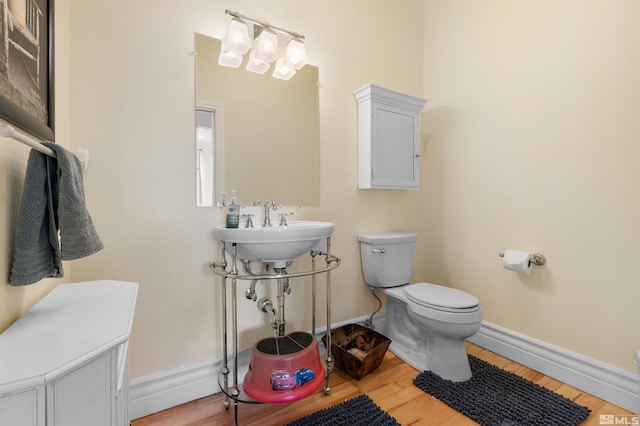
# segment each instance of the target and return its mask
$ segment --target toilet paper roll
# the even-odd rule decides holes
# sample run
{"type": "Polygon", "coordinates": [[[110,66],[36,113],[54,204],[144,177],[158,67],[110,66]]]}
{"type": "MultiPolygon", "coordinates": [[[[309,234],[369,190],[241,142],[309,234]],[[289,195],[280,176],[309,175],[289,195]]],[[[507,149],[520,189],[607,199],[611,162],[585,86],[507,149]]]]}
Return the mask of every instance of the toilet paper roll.
{"type": "Polygon", "coordinates": [[[533,254],[531,253],[508,249],[504,253],[503,264],[504,268],[512,271],[519,272],[523,272],[530,275],[532,269],[533,263],[533,254]]]}

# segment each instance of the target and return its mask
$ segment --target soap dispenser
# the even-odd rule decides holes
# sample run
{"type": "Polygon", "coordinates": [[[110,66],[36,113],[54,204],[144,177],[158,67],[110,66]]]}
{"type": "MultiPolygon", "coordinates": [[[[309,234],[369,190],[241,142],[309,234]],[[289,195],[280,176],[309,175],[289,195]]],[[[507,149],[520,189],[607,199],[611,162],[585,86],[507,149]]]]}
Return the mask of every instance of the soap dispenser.
{"type": "Polygon", "coordinates": [[[232,190],[230,203],[228,211],[226,217],[226,228],[239,228],[240,207],[237,203],[237,199],[235,190],[232,190]]]}

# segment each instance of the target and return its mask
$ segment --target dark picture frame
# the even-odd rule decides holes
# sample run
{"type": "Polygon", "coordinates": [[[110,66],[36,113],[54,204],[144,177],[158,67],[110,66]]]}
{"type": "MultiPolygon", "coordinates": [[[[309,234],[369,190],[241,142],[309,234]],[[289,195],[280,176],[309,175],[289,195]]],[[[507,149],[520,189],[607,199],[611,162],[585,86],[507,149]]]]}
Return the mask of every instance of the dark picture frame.
{"type": "Polygon", "coordinates": [[[54,122],[54,0],[0,0],[0,118],[33,135],[48,141],[55,141],[54,122]]]}

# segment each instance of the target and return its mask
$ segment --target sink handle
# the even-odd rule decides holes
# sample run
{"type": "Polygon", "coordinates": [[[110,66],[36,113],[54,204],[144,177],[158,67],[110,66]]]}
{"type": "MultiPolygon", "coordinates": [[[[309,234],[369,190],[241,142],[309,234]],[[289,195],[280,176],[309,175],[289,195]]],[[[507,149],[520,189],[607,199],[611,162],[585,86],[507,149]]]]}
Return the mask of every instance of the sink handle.
{"type": "Polygon", "coordinates": [[[279,214],[281,218],[280,221],[280,226],[287,226],[286,216],[294,215],[293,211],[288,213],[284,212],[279,213],[279,214]]]}
{"type": "Polygon", "coordinates": [[[254,216],[254,214],[242,214],[241,216],[248,219],[247,220],[245,226],[245,228],[254,228],[253,222],[252,219],[254,216]]]}

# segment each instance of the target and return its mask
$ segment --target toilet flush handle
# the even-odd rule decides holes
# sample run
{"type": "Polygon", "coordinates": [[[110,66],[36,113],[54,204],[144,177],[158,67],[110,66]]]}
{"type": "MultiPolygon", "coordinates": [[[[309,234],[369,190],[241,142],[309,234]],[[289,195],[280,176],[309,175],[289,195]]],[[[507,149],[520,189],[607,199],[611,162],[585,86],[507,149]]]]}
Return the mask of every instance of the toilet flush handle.
{"type": "Polygon", "coordinates": [[[385,253],[385,252],[384,248],[375,248],[371,250],[373,251],[371,252],[376,253],[381,253],[381,254],[385,253]]]}

